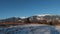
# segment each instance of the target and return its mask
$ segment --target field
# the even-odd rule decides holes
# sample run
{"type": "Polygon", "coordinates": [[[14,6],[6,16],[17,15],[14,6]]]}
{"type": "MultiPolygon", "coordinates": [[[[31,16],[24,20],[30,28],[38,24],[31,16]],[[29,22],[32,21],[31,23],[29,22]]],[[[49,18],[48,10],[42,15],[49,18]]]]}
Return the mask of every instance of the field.
{"type": "Polygon", "coordinates": [[[26,24],[24,25],[20,25],[7,27],[0,27],[0,34],[60,34],[60,27],[59,29],[60,26],[54,26],[41,24],[26,24]]]}

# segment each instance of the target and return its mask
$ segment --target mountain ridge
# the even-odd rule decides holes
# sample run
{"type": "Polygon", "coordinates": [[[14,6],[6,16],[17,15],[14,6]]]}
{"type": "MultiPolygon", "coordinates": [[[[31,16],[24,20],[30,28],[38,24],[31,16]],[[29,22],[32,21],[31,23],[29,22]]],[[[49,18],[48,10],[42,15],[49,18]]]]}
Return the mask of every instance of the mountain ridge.
{"type": "Polygon", "coordinates": [[[48,14],[45,14],[41,15],[35,15],[27,17],[21,18],[23,17],[13,17],[0,20],[0,25],[4,24],[13,25],[18,25],[21,24],[19,25],[24,24],[43,24],[54,25],[58,25],[59,24],[60,26],[60,15],[56,15],[48,14]]]}

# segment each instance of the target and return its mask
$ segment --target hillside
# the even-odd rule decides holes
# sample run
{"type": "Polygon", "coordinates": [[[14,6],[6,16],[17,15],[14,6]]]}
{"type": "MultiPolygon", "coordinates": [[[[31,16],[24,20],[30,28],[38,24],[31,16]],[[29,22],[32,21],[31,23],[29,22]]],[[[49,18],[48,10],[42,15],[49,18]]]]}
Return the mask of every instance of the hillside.
{"type": "Polygon", "coordinates": [[[53,25],[60,25],[60,15],[54,15],[48,14],[44,14],[42,15],[36,15],[30,16],[26,18],[16,17],[14,17],[3,19],[0,20],[0,25],[3,26],[13,25],[17,25],[30,24],[40,24],[53,25]]]}

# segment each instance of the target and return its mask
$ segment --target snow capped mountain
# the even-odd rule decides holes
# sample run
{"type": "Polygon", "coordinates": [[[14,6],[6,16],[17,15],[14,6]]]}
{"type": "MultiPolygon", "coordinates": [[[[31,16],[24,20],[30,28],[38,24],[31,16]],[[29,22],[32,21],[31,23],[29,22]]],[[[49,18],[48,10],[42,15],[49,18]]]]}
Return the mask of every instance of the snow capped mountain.
{"type": "Polygon", "coordinates": [[[46,14],[41,14],[39,15],[35,15],[28,17],[13,17],[5,19],[0,20],[1,21],[15,21],[20,19],[24,19],[29,18],[29,20],[33,21],[37,21],[46,19],[50,20],[48,19],[60,19],[60,16],[58,15],[46,14]]]}
{"type": "Polygon", "coordinates": [[[53,19],[57,18],[58,19],[59,18],[60,20],[60,16],[58,15],[46,14],[42,14],[38,15],[34,15],[29,17],[13,17],[5,19],[2,20],[13,20],[24,19],[29,18],[31,20],[40,20],[42,18],[43,20],[43,18],[47,19],[51,19],[55,18],[53,19]]]}
{"type": "Polygon", "coordinates": [[[47,14],[42,14],[40,15],[35,15],[30,17],[33,18],[37,19],[35,18],[40,19],[41,18],[50,19],[55,18],[53,19],[58,18],[60,19],[60,16],[59,15],[47,14]]]}
{"type": "Polygon", "coordinates": [[[29,18],[29,20],[31,23],[45,23],[46,22],[47,23],[47,22],[51,24],[54,23],[57,24],[57,23],[60,23],[60,16],[59,15],[52,15],[53,14],[33,15],[33,16],[28,17],[29,18]],[[51,23],[50,23],[51,22],[51,23]]]}
{"type": "Polygon", "coordinates": [[[47,14],[44,14],[40,15],[35,15],[28,17],[13,17],[5,19],[0,20],[0,22],[22,22],[26,23],[24,22],[31,23],[39,23],[43,22],[41,23],[48,22],[55,22],[53,23],[58,22],[60,22],[60,16],[58,15],[47,14]]]}

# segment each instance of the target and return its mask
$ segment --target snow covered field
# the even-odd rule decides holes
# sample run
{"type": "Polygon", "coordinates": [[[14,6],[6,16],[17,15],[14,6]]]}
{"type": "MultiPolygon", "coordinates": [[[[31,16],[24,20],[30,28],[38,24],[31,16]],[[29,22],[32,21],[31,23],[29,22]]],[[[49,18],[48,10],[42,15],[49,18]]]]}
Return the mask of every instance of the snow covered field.
{"type": "Polygon", "coordinates": [[[41,24],[27,24],[25,25],[13,26],[6,28],[0,28],[0,34],[60,34],[60,26],[53,26],[41,24]]]}

